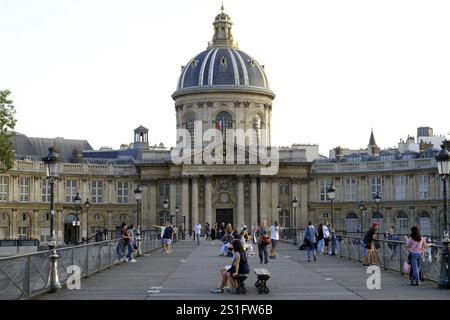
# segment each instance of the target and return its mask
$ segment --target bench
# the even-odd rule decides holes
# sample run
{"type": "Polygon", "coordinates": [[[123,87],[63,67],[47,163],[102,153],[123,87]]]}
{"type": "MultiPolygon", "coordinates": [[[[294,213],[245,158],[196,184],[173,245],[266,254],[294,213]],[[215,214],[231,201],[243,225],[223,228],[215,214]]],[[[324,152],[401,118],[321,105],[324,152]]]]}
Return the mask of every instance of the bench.
{"type": "Polygon", "coordinates": [[[248,276],[248,274],[237,274],[234,278],[236,279],[238,286],[236,289],[236,293],[246,294],[247,293],[247,289],[245,287],[245,283],[244,283],[248,276]]]}
{"type": "Polygon", "coordinates": [[[269,279],[271,275],[268,271],[267,269],[260,268],[256,268],[254,272],[256,275],[258,279],[255,284],[256,288],[258,289],[258,293],[261,294],[267,294],[269,293],[269,289],[266,284],[267,280],[269,279]]]}

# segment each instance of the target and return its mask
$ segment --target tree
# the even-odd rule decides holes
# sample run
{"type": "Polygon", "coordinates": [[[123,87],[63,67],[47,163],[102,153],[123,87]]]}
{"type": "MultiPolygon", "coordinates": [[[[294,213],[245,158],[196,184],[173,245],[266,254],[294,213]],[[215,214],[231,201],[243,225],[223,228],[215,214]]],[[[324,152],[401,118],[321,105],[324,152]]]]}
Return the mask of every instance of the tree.
{"type": "Polygon", "coordinates": [[[14,117],[16,112],[13,105],[13,101],[7,97],[12,93],[8,90],[0,91],[0,171],[6,171],[11,169],[13,165],[13,145],[10,138],[14,134],[12,130],[14,129],[17,121],[14,117]]]}

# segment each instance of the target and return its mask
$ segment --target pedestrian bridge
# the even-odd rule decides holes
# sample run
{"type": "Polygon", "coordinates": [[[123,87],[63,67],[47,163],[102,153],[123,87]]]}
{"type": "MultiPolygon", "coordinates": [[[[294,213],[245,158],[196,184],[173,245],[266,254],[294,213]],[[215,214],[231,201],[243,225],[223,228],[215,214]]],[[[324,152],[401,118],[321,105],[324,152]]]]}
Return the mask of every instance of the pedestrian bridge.
{"type": "Polygon", "coordinates": [[[214,300],[218,299],[261,300],[315,299],[320,300],[411,299],[450,299],[450,290],[438,289],[436,282],[428,280],[423,282],[420,287],[410,287],[407,276],[383,266],[380,269],[380,289],[370,289],[367,284],[372,274],[367,272],[367,268],[344,256],[352,249],[345,247],[345,241],[341,242],[340,252],[335,256],[319,256],[316,262],[307,262],[306,251],[298,250],[298,246],[284,242],[279,243],[277,259],[270,259],[267,265],[261,265],[257,255],[248,258],[252,272],[246,282],[248,293],[244,295],[210,293],[210,289],[218,287],[220,281],[219,268],[231,263],[231,258],[219,256],[220,242],[202,241],[198,247],[195,241],[189,240],[178,241],[173,245],[174,253],[168,255],[161,253],[156,235],[148,235],[143,242],[144,256],[137,258],[137,263],[128,263],[114,264],[115,257],[110,254],[114,252],[115,241],[107,241],[63,250],[58,266],[60,283],[64,283],[68,276],[65,270],[69,264],[80,265],[83,275],[89,275],[81,279],[81,288],[70,290],[64,287],[56,293],[45,293],[48,289],[48,259],[26,256],[0,259],[0,299],[23,299],[30,298],[44,300],[52,299],[59,300],[125,299],[138,300],[214,300]],[[259,295],[254,285],[257,279],[252,270],[262,267],[268,269],[272,275],[267,284],[270,290],[269,295],[259,295]],[[12,260],[16,264],[13,270],[7,267],[12,267],[12,260]],[[39,292],[37,282],[43,287],[39,292]]]}

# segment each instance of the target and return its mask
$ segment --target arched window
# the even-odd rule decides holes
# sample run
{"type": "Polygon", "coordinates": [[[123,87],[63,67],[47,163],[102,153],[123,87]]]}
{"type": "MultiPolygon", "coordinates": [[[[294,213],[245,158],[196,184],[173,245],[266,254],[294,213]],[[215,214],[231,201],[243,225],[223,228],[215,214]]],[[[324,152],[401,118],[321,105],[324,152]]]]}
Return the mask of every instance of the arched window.
{"type": "Polygon", "coordinates": [[[385,232],[384,231],[384,219],[383,215],[379,212],[374,212],[371,220],[373,225],[375,222],[379,224],[379,229],[377,230],[381,233],[385,232]]]}
{"type": "Polygon", "coordinates": [[[345,221],[345,228],[346,232],[351,234],[353,233],[357,233],[359,228],[359,221],[358,217],[355,213],[351,212],[346,216],[345,221]]]}
{"type": "Polygon", "coordinates": [[[283,181],[279,183],[279,194],[282,195],[289,195],[289,183],[285,181],[283,181]]]}
{"type": "Polygon", "coordinates": [[[233,126],[233,122],[231,114],[225,111],[221,111],[216,117],[216,129],[221,130],[219,131],[223,132],[227,129],[231,129],[233,126]]]}
{"type": "Polygon", "coordinates": [[[422,212],[420,218],[420,232],[422,236],[432,236],[431,215],[427,212],[422,212]]]}
{"type": "Polygon", "coordinates": [[[408,222],[408,218],[407,214],[403,212],[399,212],[397,215],[396,220],[396,228],[399,234],[405,235],[408,234],[408,227],[409,223],[408,222]]]}
{"type": "Polygon", "coordinates": [[[261,118],[259,115],[255,115],[252,120],[252,131],[253,129],[252,135],[254,135],[254,137],[252,137],[253,143],[257,145],[262,143],[261,136],[262,123],[261,118]]]}

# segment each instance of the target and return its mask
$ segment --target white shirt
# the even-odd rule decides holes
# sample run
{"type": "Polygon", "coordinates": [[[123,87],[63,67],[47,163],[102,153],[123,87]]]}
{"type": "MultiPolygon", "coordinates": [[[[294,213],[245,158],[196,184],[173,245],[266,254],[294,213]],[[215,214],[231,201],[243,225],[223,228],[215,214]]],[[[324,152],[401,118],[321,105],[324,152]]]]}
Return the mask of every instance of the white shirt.
{"type": "Polygon", "coordinates": [[[330,234],[328,227],[324,225],[323,228],[323,232],[324,238],[329,238],[330,234]]]}
{"type": "Polygon", "coordinates": [[[279,226],[275,227],[276,226],[272,225],[270,227],[270,239],[279,240],[279,226]]]}
{"type": "Polygon", "coordinates": [[[196,234],[200,234],[201,232],[201,224],[196,224],[195,227],[195,232],[196,234]]]}

